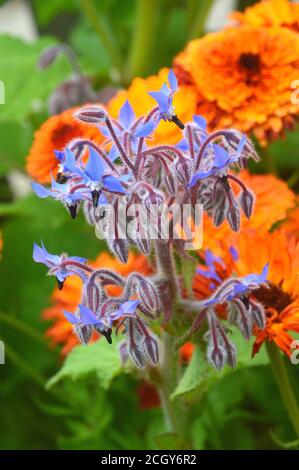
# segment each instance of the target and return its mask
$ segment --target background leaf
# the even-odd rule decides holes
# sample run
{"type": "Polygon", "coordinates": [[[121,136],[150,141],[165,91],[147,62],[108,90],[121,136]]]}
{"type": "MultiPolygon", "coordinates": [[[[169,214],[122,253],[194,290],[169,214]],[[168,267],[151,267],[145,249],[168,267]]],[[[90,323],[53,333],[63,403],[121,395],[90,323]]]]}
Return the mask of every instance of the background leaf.
{"type": "Polygon", "coordinates": [[[101,340],[87,346],[81,345],[74,348],[68,356],[59,372],[51,378],[47,385],[48,389],[67,377],[74,381],[81,380],[91,375],[95,375],[101,387],[107,389],[111,383],[112,379],[118,375],[122,369],[120,356],[118,348],[115,342],[111,345],[108,344],[105,339],[101,338],[101,340]]]}

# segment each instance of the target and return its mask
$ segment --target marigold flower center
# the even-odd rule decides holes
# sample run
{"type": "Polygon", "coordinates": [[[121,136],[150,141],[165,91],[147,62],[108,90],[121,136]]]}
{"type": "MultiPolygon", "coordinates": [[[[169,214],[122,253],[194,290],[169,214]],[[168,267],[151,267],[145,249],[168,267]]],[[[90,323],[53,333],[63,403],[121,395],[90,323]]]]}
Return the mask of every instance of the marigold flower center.
{"type": "Polygon", "coordinates": [[[254,76],[260,72],[261,64],[260,58],[259,54],[247,53],[242,53],[239,59],[239,64],[242,69],[246,71],[247,77],[246,81],[249,85],[252,81],[254,76]]]}
{"type": "Polygon", "coordinates": [[[255,290],[253,294],[256,299],[264,306],[267,311],[268,308],[275,309],[279,313],[283,311],[286,307],[292,303],[292,299],[290,295],[282,290],[281,287],[269,282],[268,287],[262,286],[255,290]]]}

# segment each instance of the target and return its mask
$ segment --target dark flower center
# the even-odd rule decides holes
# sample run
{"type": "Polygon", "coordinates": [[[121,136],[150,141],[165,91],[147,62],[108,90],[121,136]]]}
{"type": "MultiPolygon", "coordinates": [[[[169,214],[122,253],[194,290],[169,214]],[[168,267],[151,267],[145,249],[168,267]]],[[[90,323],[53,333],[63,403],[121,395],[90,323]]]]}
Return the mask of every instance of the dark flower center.
{"type": "Polygon", "coordinates": [[[251,75],[256,74],[260,72],[261,63],[260,60],[260,56],[257,54],[249,53],[245,53],[240,56],[239,61],[239,65],[244,69],[251,75]]]}
{"type": "Polygon", "coordinates": [[[286,293],[278,286],[269,282],[269,287],[262,286],[257,289],[253,292],[255,299],[261,303],[266,309],[271,308],[275,309],[278,313],[282,312],[286,307],[292,303],[292,299],[290,295],[286,293]]]}
{"type": "Polygon", "coordinates": [[[60,127],[53,130],[52,133],[51,138],[53,145],[57,148],[61,148],[63,143],[66,140],[71,140],[72,137],[74,133],[74,126],[73,126],[69,124],[65,124],[60,127]]]}

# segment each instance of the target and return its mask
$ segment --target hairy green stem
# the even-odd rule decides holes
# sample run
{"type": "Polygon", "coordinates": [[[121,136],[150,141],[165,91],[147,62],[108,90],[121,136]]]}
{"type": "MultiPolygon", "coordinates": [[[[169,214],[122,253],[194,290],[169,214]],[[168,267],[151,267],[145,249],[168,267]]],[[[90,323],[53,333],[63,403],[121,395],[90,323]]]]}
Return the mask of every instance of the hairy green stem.
{"type": "Polygon", "coordinates": [[[172,256],[170,244],[157,240],[155,245],[157,262],[159,271],[159,275],[164,279],[168,286],[170,300],[172,304],[177,297],[178,293],[177,283],[174,262],[172,256]]]}
{"type": "Polygon", "coordinates": [[[288,413],[289,418],[292,424],[297,436],[299,437],[299,405],[291,385],[287,369],[285,364],[284,359],[278,348],[272,343],[267,343],[266,345],[272,368],[274,376],[280,392],[283,402],[288,413]]]}
{"type": "Polygon", "coordinates": [[[155,43],[155,29],[159,12],[159,8],[160,4],[159,0],[137,0],[137,7],[133,38],[129,55],[129,72],[130,78],[137,76],[144,76],[147,72],[152,59],[152,55],[155,43]]]}
{"type": "Polygon", "coordinates": [[[107,51],[109,55],[114,70],[111,77],[113,81],[120,81],[124,83],[126,82],[124,75],[124,62],[122,58],[121,53],[112,34],[107,25],[99,14],[96,8],[93,0],[80,0],[81,8],[91,26],[94,30],[98,36],[101,42],[107,51]]]}

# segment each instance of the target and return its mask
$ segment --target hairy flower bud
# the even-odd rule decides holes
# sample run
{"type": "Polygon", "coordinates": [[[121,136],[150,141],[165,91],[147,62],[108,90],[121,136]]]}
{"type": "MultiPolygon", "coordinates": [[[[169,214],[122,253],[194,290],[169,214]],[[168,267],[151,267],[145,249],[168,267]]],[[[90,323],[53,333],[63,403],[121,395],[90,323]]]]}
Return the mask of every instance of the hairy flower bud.
{"type": "Polygon", "coordinates": [[[122,263],[127,263],[128,259],[128,241],[124,239],[115,239],[113,240],[108,240],[110,249],[117,257],[122,263]]]}
{"type": "Polygon", "coordinates": [[[242,191],[239,199],[240,205],[245,215],[248,219],[250,218],[252,213],[254,201],[254,197],[252,193],[248,190],[247,189],[243,191],[242,191]]]}
{"type": "Polygon", "coordinates": [[[89,340],[90,341],[92,333],[92,329],[91,326],[87,325],[79,325],[81,324],[74,326],[74,331],[82,344],[88,344],[89,340]]]}
{"type": "Polygon", "coordinates": [[[216,227],[220,226],[223,222],[225,218],[227,206],[227,196],[225,191],[222,185],[218,184],[216,184],[214,188],[213,195],[214,206],[213,209],[213,222],[215,226],[216,227]]]}
{"type": "Polygon", "coordinates": [[[218,370],[221,370],[225,364],[226,360],[226,353],[225,349],[221,345],[211,342],[208,344],[207,353],[207,358],[210,364],[218,370]]]}
{"type": "Polygon", "coordinates": [[[226,216],[230,226],[233,231],[238,232],[240,229],[240,211],[238,207],[234,202],[233,204],[231,204],[227,211],[227,212],[226,216]]]}
{"type": "Polygon", "coordinates": [[[175,168],[178,178],[182,184],[186,186],[189,184],[190,178],[190,165],[187,159],[179,159],[175,165],[175,168]]]}
{"type": "Polygon", "coordinates": [[[144,350],[147,356],[147,357],[152,364],[155,365],[158,363],[159,359],[159,352],[157,339],[152,335],[148,335],[145,337],[144,344],[144,350]]]}
{"type": "Polygon", "coordinates": [[[145,307],[148,310],[152,313],[156,313],[159,309],[160,305],[159,298],[156,288],[147,280],[141,277],[139,281],[138,289],[138,293],[142,303],[145,307]]]}
{"type": "Polygon", "coordinates": [[[258,303],[252,301],[250,302],[251,306],[251,312],[253,321],[260,329],[264,329],[266,324],[266,318],[264,309],[262,305],[258,303]]]}
{"type": "Polygon", "coordinates": [[[80,109],[76,112],[74,113],[74,117],[78,120],[87,123],[94,124],[98,124],[103,122],[106,118],[106,112],[102,107],[95,105],[91,106],[87,106],[80,109]]]}
{"type": "Polygon", "coordinates": [[[53,63],[56,58],[61,52],[61,46],[50,46],[44,50],[39,58],[37,65],[39,69],[43,69],[48,67],[49,65],[53,63]]]}

